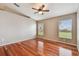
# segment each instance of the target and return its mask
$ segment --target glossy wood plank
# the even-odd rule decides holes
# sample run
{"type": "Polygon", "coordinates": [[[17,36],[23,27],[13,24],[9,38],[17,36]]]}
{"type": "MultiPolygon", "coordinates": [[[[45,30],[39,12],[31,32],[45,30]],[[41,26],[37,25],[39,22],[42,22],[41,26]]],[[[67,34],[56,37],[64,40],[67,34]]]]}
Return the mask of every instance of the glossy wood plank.
{"type": "MultiPolygon", "coordinates": [[[[34,56],[39,56],[39,54],[35,52],[37,51],[35,50],[32,48],[31,48],[27,45],[25,45],[21,43],[17,43],[16,45],[24,49],[26,53],[27,50],[29,54],[29,55],[33,56],[36,55],[34,56]]],[[[33,47],[34,47],[34,46],[33,45],[33,47]]]]}
{"type": "Polygon", "coordinates": [[[14,53],[16,52],[10,47],[6,46],[4,46],[4,50],[5,50],[7,56],[14,56],[12,55],[18,56],[14,53]]]}
{"type": "Polygon", "coordinates": [[[53,43],[49,41],[43,40],[37,40],[33,39],[35,40],[29,40],[25,41],[12,44],[1,47],[0,48],[0,56],[58,56],[61,54],[59,53],[61,48],[65,49],[65,50],[63,53],[67,51],[66,50],[70,51],[71,51],[71,55],[74,56],[78,56],[79,54],[79,53],[76,47],[67,45],[66,44],[56,43],[55,42],[53,43]],[[41,44],[39,44],[39,42],[43,43],[43,45],[41,44]]]}
{"type": "Polygon", "coordinates": [[[0,47],[0,56],[5,56],[6,54],[3,47],[0,47]]]}

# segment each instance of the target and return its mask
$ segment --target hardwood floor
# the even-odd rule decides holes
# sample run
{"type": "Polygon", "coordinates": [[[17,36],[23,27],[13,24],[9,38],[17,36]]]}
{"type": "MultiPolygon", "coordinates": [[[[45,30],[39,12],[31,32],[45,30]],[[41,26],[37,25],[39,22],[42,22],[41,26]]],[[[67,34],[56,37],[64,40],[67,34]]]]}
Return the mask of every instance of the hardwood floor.
{"type": "Polygon", "coordinates": [[[43,41],[42,40],[27,40],[27,41],[19,42],[19,43],[10,44],[10,45],[2,46],[0,47],[0,56],[61,56],[62,55],[63,56],[63,55],[68,55],[71,56],[72,55],[72,56],[78,56],[79,55],[78,53],[78,50],[75,47],[66,46],[65,48],[63,44],[61,45],[60,44],[54,44],[47,41],[45,41],[45,40],[43,41]],[[63,45],[63,46],[62,45],[63,45]],[[68,47],[69,47],[69,48],[68,47]]]}

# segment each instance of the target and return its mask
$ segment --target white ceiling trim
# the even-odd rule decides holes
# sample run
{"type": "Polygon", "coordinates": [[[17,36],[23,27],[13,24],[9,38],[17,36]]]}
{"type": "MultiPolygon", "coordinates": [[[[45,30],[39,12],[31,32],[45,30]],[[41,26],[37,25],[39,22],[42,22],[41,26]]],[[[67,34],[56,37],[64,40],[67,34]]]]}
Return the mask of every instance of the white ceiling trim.
{"type": "Polygon", "coordinates": [[[35,3],[19,3],[17,4],[21,6],[19,7],[17,7],[11,3],[10,5],[10,3],[8,4],[6,3],[5,5],[13,9],[18,11],[19,12],[24,14],[25,15],[29,16],[34,19],[37,20],[47,19],[53,17],[59,16],[71,13],[77,12],[78,8],[79,8],[79,4],[77,3],[49,3],[47,4],[48,8],[50,11],[51,12],[46,12],[44,15],[34,14],[35,10],[32,9],[32,8],[34,4],[35,3]]]}

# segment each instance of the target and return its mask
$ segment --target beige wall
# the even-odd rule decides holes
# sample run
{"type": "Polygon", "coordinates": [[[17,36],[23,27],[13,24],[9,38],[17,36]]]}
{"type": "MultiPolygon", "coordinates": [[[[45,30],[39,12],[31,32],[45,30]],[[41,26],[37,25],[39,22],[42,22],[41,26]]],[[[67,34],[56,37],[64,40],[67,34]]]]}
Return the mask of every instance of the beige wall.
{"type": "Polygon", "coordinates": [[[65,15],[52,18],[45,20],[37,21],[39,22],[37,23],[42,22],[45,24],[45,35],[43,36],[37,36],[40,37],[46,38],[50,40],[60,41],[73,44],[76,44],[77,37],[76,36],[77,33],[75,32],[77,31],[76,26],[76,13],[72,13],[72,14],[65,15]],[[67,19],[65,18],[72,18],[73,26],[72,24],[73,31],[72,29],[73,33],[73,39],[68,40],[64,39],[62,39],[58,38],[58,22],[63,19],[67,19]]]}
{"type": "Polygon", "coordinates": [[[35,38],[36,36],[36,22],[32,19],[31,19],[21,16],[11,13],[3,11],[0,11],[0,46],[3,45],[9,44],[21,41],[35,38]]]}
{"type": "Polygon", "coordinates": [[[79,9],[78,7],[77,16],[77,47],[79,51],[79,9]]]}

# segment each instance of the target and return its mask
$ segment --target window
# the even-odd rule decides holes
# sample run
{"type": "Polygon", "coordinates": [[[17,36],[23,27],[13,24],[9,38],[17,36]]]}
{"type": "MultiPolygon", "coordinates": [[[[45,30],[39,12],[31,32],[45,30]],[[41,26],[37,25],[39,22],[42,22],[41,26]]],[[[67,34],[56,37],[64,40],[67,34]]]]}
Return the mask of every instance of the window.
{"type": "Polygon", "coordinates": [[[72,39],[72,19],[67,19],[63,20],[60,20],[59,23],[59,32],[58,35],[59,33],[59,38],[70,39],[72,39]]]}
{"type": "Polygon", "coordinates": [[[38,23],[38,35],[43,36],[44,34],[44,23],[38,23]]]}

